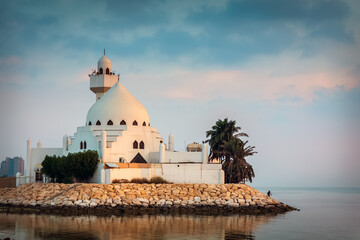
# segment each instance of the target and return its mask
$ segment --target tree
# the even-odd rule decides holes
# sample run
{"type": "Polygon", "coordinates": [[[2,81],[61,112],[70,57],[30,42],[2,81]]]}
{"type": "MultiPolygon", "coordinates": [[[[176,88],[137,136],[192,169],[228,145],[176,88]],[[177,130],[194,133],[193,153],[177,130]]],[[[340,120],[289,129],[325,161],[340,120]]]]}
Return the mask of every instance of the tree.
{"type": "Polygon", "coordinates": [[[234,137],[228,142],[224,142],[223,146],[223,154],[228,156],[229,161],[224,161],[223,166],[224,171],[226,172],[225,177],[225,181],[235,183],[248,181],[252,182],[252,178],[255,176],[252,165],[246,161],[245,157],[250,156],[256,153],[253,146],[245,146],[249,142],[247,141],[244,142],[239,139],[234,137]]]}
{"type": "Polygon", "coordinates": [[[206,138],[211,137],[205,142],[209,142],[210,148],[210,156],[209,156],[211,160],[215,159],[219,159],[222,160],[225,156],[223,152],[223,148],[224,142],[229,142],[233,137],[237,138],[243,136],[244,136],[248,137],[249,136],[245,133],[240,132],[241,128],[236,126],[236,121],[231,121],[233,120],[228,121],[228,117],[223,120],[218,120],[212,128],[212,129],[206,132],[206,138]]]}
{"type": "Polygon", "coordinates": [[[51,156],[46,155],[44,161],[42,163],[42,170],[41,168],[42,173],[53,179],[56,177],[56,172],[54,166],[56,157],[55,155],[51,156]]]}
{"type": "Polygon", "coordinates": [[[89,151],[74,153],[70,153],[66,156],[49,156],[47,155],[42,163],[42,172],[49,177],[56,180],[57,182],[66,183],[72,183],[76,177],[76,179],[83,182],[87,180],[92,177],[96,170],[99,159],[98,153],[96,151],[89,151]]]}
{"type": "Polygon", "coordinates": [[[99,157],[97,151],[93,151],[89,150],[84,152],[75,153],[74,156],[71,156],[74,162],[75,162],[75,166],[74,177],[83,182],[88,180],[88,179],[92,177],[96,170],[98,162],[99,162],[99,157]]]}
{"type": "Polygon", "coordinates": [[[243,142],[239,137],[248,137],[247,133],[240,132],[241,128],[236,126],[236,121],[230,120],[230,121],[226,118],[223,120],[218,120],[212,128],[212,129],[206,132],[206,137],[211,137],[205,142],[208,142],[210,146],[210,160],[219,159],[222,164],[223,169],[225,174],[225,183],[236,183],[248,181],[252,182],[252,178],[256,176],[255,175],[252,166],[247,162],[245,158],[252,155],[256,153],[253,146],[246,146],[247,142],[243,142]]]}
{"type": "Polygon", "coordinates": [[[67,183],[71,183],[73,182],[74,174],[74,165],[72,161],[66,156],[60,156],[62,157],[57,157],[56,161],[57,171],[58,169],[57,176],[57,181],[60,182],[67,183]]]}

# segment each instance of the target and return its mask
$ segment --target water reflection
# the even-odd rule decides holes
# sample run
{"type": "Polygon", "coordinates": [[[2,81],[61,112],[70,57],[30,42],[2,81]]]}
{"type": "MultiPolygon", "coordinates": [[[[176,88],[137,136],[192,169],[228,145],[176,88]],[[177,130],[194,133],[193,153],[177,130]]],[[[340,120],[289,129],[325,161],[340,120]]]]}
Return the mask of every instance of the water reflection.
{"type": "Polygon", "coordinates": [[[259,216],[246,215],[218,216],[180,215],[175,216],[169,215],[120,216],[107,217],[87,216],[65,216],[43,215],[0,214],[0,239],[7,237],[14,239],[120,239],[214,239],[255,239],[254,232],[258,227],[272,221],[276,216],[263,215],[259,216]]]}

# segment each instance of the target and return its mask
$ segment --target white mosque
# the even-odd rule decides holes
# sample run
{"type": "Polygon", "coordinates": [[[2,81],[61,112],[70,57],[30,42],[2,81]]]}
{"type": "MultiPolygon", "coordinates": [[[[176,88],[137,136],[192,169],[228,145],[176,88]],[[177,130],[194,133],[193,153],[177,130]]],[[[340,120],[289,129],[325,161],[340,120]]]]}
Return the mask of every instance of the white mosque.
{"type": "Polygon", "coordinates": [[[47,154],[61,156],[71,153],[89,150],[96,150],[100,157],[100,162],[91,182],[111,184],[114,179],[150,178],[155,176],[159,176],[174,183],[206,183],[219,184],[224,182],[224,176],[221,164],[208,162],[208,145],[194,143],[188,145],[186,152],[174,151],[174,136],[170,135],[166,144],[157,129],[151,126],[149,114],[145,108],[119,81],[119,76],[111,71],[111,62],[105,54],[98,60],[97,70],[90,74],[90,90],[96,94],[96,101],[88,111],[85,126],[79,126],[73,137],[64,136],[62,148],[43,148],[40,140],[36,148],[32,148],[32,140],[28,139],[27,146],[26,177],[28,182],[41,181],[42,177],[40,173],[41,163],[47,154]]]}

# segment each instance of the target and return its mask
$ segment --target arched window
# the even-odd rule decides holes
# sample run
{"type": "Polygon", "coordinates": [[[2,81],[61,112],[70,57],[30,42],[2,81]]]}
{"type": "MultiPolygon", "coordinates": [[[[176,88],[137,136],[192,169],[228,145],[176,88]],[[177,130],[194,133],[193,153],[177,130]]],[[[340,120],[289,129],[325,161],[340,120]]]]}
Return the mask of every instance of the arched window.
{"type": "Polygon", "coordinates": [[[103,74],[103,69],[101,67],[99,70],[100,75],[101,74],[103,74]]]}
{"type": "Polygon", "coordinates": [[[148,123],[148,126],[150,126],[150,123],[148,123]]]}
{"type": "Polygon", "coordinates": [[[126,123],[123,119],[120,123],[120,125],[126,125],[126,123]]]}
{"type": "Polygon", "coordinates": [[[133,122],[133,125],[137,126],[138,124],[136,120],[133,122]]]}
{"type": "Polygon", "coordinates": [[[140,150],[141,149],[144,149],[144,142],[142,140],[139,145],[140,150]]]}
{"type": "Polygon", "coordinates": [[[92,124],[90,120],[88,124],[90,127],[92,124]]]}
{"type": "Polygon", "coordinates": [[[101,122],[98,120],[96,123],[96,125],[101,125],[101,122]]]}
{"type": "Polygon", "coordinates": [[[138,142],[135,140],[133,143],[133,149],[138,149],[138,142]]]}
{"type": "Polygon", "coordinates": [[[107,125],[113,125],[113,123],[110,119],[107,123],[107,125]]]}
{"type": "Polygon", "coordinates": [[[80,149],[83,149],[83,142],[81,140],[80,145],[80,149]]]}
{"type": "Polygon", "coordinates": [[[109,68],[106,68],[106,74],[109,74],[109,68]]]}
{"type": "MultiPolygon", "coordinates": [[[[87,144],[85,140],[84,143],[84,149],[87,149],[87,144]]],[[[141,144],[140,145],[141,147],[141,144]]]]}
{"type": "Polygon", "coordinates": [[[146,126],[146,122],[144,121],[142,125],[145,126],[146,126]]]}

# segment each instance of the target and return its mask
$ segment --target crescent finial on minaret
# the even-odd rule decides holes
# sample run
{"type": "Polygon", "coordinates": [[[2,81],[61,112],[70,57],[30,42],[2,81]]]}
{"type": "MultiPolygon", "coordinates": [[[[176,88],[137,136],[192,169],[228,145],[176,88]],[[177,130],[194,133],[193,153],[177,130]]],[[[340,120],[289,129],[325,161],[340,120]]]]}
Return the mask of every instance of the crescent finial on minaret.
{"type": "Polygon", "coordinates": [[[104,57],[105,55],[105,47],[104,49],[104,57]]]}

